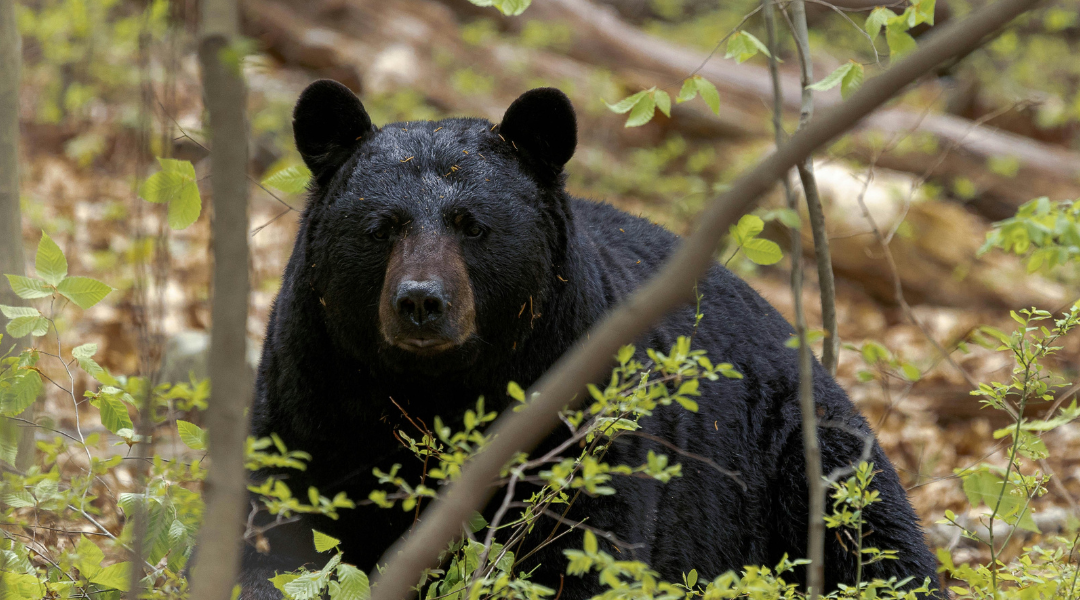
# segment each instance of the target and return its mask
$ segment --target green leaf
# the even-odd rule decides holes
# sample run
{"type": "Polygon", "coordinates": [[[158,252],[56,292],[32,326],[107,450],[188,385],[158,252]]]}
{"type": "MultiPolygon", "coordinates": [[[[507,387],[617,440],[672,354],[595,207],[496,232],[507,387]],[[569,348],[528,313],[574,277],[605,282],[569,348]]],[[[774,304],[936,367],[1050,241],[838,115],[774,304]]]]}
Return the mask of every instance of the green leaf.
{"type": "Polygon", "coordinates": [[[282,573],[268,579],[278,591],[284,592],[284,586],[298,578],[300,575],[296,573],[282,573]]]}
{"type": "Polygon", "coordinates": [[[489,524],[483,516],[483,515],[474,510],[466,524],[470,532],[475,533],[485,528],[489,524]]]}
{"type": "Polygon", "coordinates": [[[853,61],[842,65],[821,80],[806,87],[809,89],[823,91],[828,90],[840,84],[842,80],[853,67],[853,61]]]}
{"type": "Polygon", "coordinates": [[[864,80],[865,74],[863,65],[856,62],[852,62],[853,67],[843,78],[841,85],[841,94],[843,99],[847,99],[850,95],[860,88],[864,80]]]}
{"type": "Polygon", "coordinates": [[[719,115],[720,101],[720,97],[716,86],[704,78],[699,76],[695,78],[697,89],[703,100],[707,105],[715,114],[719,115]]]}
{"type": "Polygon", "coordinates": [[[340,540],[313,529],[312,532],[313,535],[315,548],[317,552],[326,552],[336,547],[340,544],[340,540]]]}
{"type": "Polygon", "coordinates": [[[108,566],[89,578],[91,582],[107,588],[116,589],[126,592],[129,588],[130,566],[130,562],[122,562],[108,566]]]}
{"type": "Polygon", "coordinates": [[[57,287],[57,291],[83,309],[87,309],[95,305],[107,296],[113,288],[95,279],[84,277],[73,276],[64,278],[57,287]]]}
{"type": "Polygon", "coordinates": [[[193,423],[183,420],[177,420],[178,433],[181,440],[186,446],[193,450],[199,451],[207,449],[207,433],[201,428],[193,423]]]}
{"type": "Polygon", "coordinates": [[[196,221],[201,211],[201,203],[194,166],[188,161],[158,158],[162,170],[152,175],[140,186],[139,196],[153,203],[168,203],[168,221],[170,228],[177,230],[186,228],[196,221]]]}
{"type": "Polygon", "coordinates": [[[0,384],[0,414],[8,416],[17,416],[36,401],[43,388],[41,376],[37,371],[30,369],[19,369],[16,375],[5,378],[0,384]]]}
{"type": "Polygon", "coordinates": [[[80,539],[76,546],[76,551],[77,557],[74,564],[82,576],[89,579],[101,571],[101,563],[105,557],[103,552],[92,542],[84,536],[80,536],[80,539]]]}
{"type": "Polygon", "coordinates": [[[179,196],[170,202],[168,208],[168,226],[174,230],[184,230],[197,220],[201,212],[201,200],[197,185],[193,182],[184,187],[179,196]]]}
{"type": "Polygon", "coordinates": [[[743,215],[740,219],[737,225],[731,230],[736,242],[741,246],[764,230],[764,223],[762,219],[755,215],[743,215]]]}
{"type": "Polygon", "coordinates": [[[688,398],[680,396],[676,396],[675,399],[683,408],[689,411],[694,413],[698,412],[698,403],[688,398]]]}
{"type": "Polygon", "coordinates": [[[934,16],[936,0],[912,0],[915,16],[916,14],[916,24],[925,22],[930,25],[934,25],[934,16]]]}
{"type": "Polygon", "coordinates": [[[614,104],[605,103],[609,109],[618,114],[623,114],[630,111],[650,90],[643,90],[621,100],[614,104]]]}
{"type": "Polygon", "coordinates": [[[917,44],[914,38],[905,31],[900,30],[891,25],[886,28],[886,40],[890,50],[890,60],[896,60],[913,51],[917,48],[917,44]]]}
{"type": "Polygon", "coordinates": [[[336,571],[337,581],[330,584],[330,594],[331,600],[368,600],[370,596],[370,586],[368,577],[363,571],[351,565],[345,564],[339,564],[336,571]]]}
{"type": "Polygon", "coordinates": [[[48,332],[49,326],[49,321],[43,317],[31,317],[18,317],[11,320],[6,327],[6,331],[12,336],[17,338],[31,335],[35,337],[39,337],[44,335],[48,332]]]}
{"type": "Polygon", "coordinates": [[[904,363],[901,367],[901,372],[904,378],[912,382],[917,382],[921,377],[921,373],[917,367],[909,363],[904,363]]]}
{"type": "Polygon", "coordinates": [[[616,356],[618,361],[620,365],[625,365],[633,357],[635,350],[635,345],[625,345],[620,348],[616,356]]]}
{"type": "Polygon", "coordinates": [[[887,8],[879,7],[873,10],[867,18],[865,24],[865,29],[870,36],[872,41],[876,41],[882,27],[886,26],[889,21],[897,16],[895,12],[887,8]]]}
{"type": "Polygon", "coordinates": [[[162,204],[167,203],[179,195],[180,191],[187,183],[185,178],[180,174],[161,171],[150,176],[139,188],[139,196],[150,202],[162,204]]]}
{"type": "Polygon", "coordinates": [[[13,508],[27,508],[36,506],[37,503],[32,495],[25,489],[15,489],[13,488],[3,493],[0,498],[4,504],[13,508]]]}
{"type": "Polygon", "coordinates": [[[6,276],[12,289],[16,295],[24,299],[34,299],[52,296],[54,292],[52,288],[45,282],[41,280],[22,276],[8,274],[6,276]]]}
{"type": "Polygon", "coordinates": [[[654,98],[656,105],[665,116],[670,117],[671,100],[669,95],[666,91],[660,90],[656,90],[654,93],[654,98]]]}
{"type": "Polygon", "coordinates": [[[135,429],[128,413],[126,405],[120,399],[116,394],[104,393],[100,393],[92,403],[99,409],[101,422],[109,431],[115,434],[122,429],[135,429]]]}
{"type": "Polygon", "coordinates": [[[586,530],[584,533],[583,548],[584,552],[589,555],[595,555],[598,550],[598,543],[595,535],[591,530],[586,530]]]}
{"type": "Polygon", "coordinates": [[[97,351],[97,344],[88,343],[78,346],[72,350],[72,355],[82,369],[96,380],[106,385],[114,386],[118,385],[117,380],[103,368],[92,358],[97,351]]]}
{"type": "Polygon", "coordinates": [[[701,76],[696,76],[685,79],[676,98],[676,103],[681,103],[692,100],[698,93],[697,79],[701,76]]]}
{"type": "Polygon", "coordinates": [[[298,194],[304,192],[307,188],[312,176],[311,172],[305,164],[296,164],[275,171],[262,180],[262,184],[273,188],[288,194],[298,194]]]}
{"type": "Polygon", "coordinates": [[[23,317],[37,317],[41,316],[39,310],[29,307],[23,307],[0,305],[0,311],[6,318],[13,319],[23,317]]]}
{"type": "Polygon", "coordinates": [[[507,394],[512,398],[520,402],[525,402],[525,392],[520,385],[513,381],[509,381],[507,387],[507,394]]]}
{"type": "Polygon", "coordinates": [[[55,286],[67,276],[68,265],[65,257],[59,246],[43,231],[37,250],[35,265],[37,275],[50,285],[55,286]]]}
{"type": "Polygon", "coordinates": [[[767,47],[756,37],[746,31],[738,31],[729,38],[725,58],[735,58],[737,63],[742,63],[760,52],[765,55],[771,57],[767,47]]]}
{"type": "Polygon", "coordinates": [[[643,125],[649,122],[654,116],[656,104],[655,97],[651,94],[646,94],[633,106],[624,127],[634,127],[643,125]]]}
{"type": "Polygon", "coordinates": [[[692,588],[696,585],[698,578],[698,574],[696,569],[692,569],[686,577],[686,583],[687,587],[692,588]]]}
{"type": "Polygon", "coordinates": [[[777,263],[781,260],[783,255],[779,246],[774,242],[760,238],[752,238],[742,245],[741,249],[746,256],[753,262],[760,265],[769,265],[777,263]]]}

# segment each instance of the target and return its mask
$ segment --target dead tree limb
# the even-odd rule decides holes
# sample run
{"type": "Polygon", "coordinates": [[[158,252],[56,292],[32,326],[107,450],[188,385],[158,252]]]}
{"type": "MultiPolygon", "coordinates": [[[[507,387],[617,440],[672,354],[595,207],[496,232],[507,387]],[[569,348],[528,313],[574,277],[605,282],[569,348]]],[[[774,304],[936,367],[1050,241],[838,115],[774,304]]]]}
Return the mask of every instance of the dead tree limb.
{"type": "Polygon", "coordinates": [[[461,531],[470,514],[486,502],[492,491],[490,484],[516,452],[532,449],[560,422],[557,415],[566,406],[582,396],[586,384],[603,376],[611,366],[611,358],[620,346],[641,336],[671,309],[693,300],[692,288],[714,263],[712,254],[730,226],[755,205],[759,198],[790,170],[818,148],[843,133],[925,73],[951,57],[961,55],[979,46],[985,37],[1039,2],[1035,0],[1004,0],[940,29],[907,58],[867,83],[847,101],[819,116],[708,206],[701,217],[699,229],[685,239],[652,279],[594,326],[584,340],[579,340],[530,390],[531,403],[521,413],[507,413],[492,427],[493,442],[466,465],[459,479],[426,510],[414,532],[396,544],[384,556],[386,566],[373,589],[372,600],[400,600],[409,597],[423,570],[437,564],[439,554],[461,531]]]}
{"type": "Polygon", "coordinates": [[[208,412],[210,470],[205,484],[206,514],[200,533],[198,562],[193,575],[192,597],[209,600],[229,600],[239,566],[246,476],[243,463],[243,451],[247,430],[244,414],[252,395],[252,375],[246,362],[246,329],[249,291],[247,147],[245,88],[239,64],[226,64],[222,52],[238,38],[238,10],[235,0],[210,0],[202,3],[201,37],[199,49],[205,103],[209,114],[211,149],[211,183],[213,194],[212,244],[214,264],[212,288],[212,324],[210,346],[210,375],[212,388],[208,412]]]}

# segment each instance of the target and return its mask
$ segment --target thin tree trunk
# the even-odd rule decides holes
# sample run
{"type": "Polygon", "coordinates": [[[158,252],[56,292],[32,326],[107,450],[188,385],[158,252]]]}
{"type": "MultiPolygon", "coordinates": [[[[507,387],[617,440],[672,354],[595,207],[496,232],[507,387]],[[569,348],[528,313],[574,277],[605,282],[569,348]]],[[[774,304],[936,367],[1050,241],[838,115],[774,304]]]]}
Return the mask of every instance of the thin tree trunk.
{"type": "MultiPolygon", "coordinates": [[[[830,374],[835,376],[838,363],[839,339],[835,298],[835,283],[824,213],[813,170],[813,161],[811,156],[797,167],[806,199],[809,218],[813,235],[821,301],[822,321],[825,332],[824,344],[821,362],[830,374]]],[[[793,0],[791,15],[793,34],[800,59],[801,93],[799,130],[806,126],[813,114],[813,91],[808,88],[813,82],[813,65],[810,53],[804,0],[793,0]]]]}
{"type": "Polygon", "coordinates": [[[224,64],[221,53],[237,38],[238,13],[235,0],[205,0],[202,6],[200,56],[205,103],[209,114],[213,200],[212,242],[214,260],[210,370],[212,390],[207,413],[211,464],[205,486],[206,512],[200,535],[198,560],[194,573],[191,596],[200,600],[228,600],[235,583],[239,564],[243,510],[246,477],[243,465],[243,449],[248,427],[244,412],[251,400],[252,386],[251,374],[246,362],[246,327],[249,292],[247,186],[247,130],[245,110],[245,89],[238,65],[224,64]]]}
{"type": "MultiPolygon", "coordinates": [[[[25,259],[22,243],[19,189],[18,155],[19,121],[18,99],[21,61],[21,41],[16,22],[15,0],[0,0],[0,274],[24,275],[25,259]]],[[[18,432],[18,448],[15,467],[23,472],[34,463],[34,427],[20,427],[11,420],[2,424],[5,429],[9,427],[18,432]]],[[[18,305],[24,303],[12,291],[5,281],[0,281],[0,305],[18,305]]],[[[32,405],[21,415],[28,420],[33,420],[32,405]]],[[[9,339],[4,348],[14,341],[9,339]]]]}
{"type": "MultiPolygon", "coordinates": [[[[790,286],[792,291],[796,333],[798,338],[799,398],[808,495],[807,536],[806,558],[811,562],[807,565],[807,589],[810,600],[817,600],[822,592],[824,580],[824,492],[820,451],[817,434],[817,423],[813,393],[812,357],[807,338],[807,328],[802,296],[803,274],[801,232],[793,227],[791,233],[791,267],[790,286]]],[[[783,109],[783,92],[778,71],[777,58],[779,47],[776,32],[773,0],[762,0],[762,4],[771,54],[769,64],[774,93],[773,118],[776,145],[779,149],[785,143],[782,125],[783,109]]],[[[792,191],[790,180],[785,172],[783,183],[788,209],[797,210],[798,199],[792,191]]],[[[803,166],[813,160],[809,156],[799,164],[799,174],[803,176],[803,166]]],[[[799,124],[800,130],[808,121],[809,113],[804,112],[799,124]]]]}
{"type": "Polygon", "coordinates": [[[915,52],[866,84],[842,104],[822,114],[710,204],[701,215],[698,229],[684,241],[646,284],[607,315],[545,373],[526,394],[533,399],[524,411],[505,413],[492,428],[493,440],[463,468],[460,478],[425,511],[417,528],[384,554],[384,567],[372,590],[372,600],[400,600],[410,597],[423,569],[435,566],[442,551],[460,532],[470,513],[481,508],[493,491],[491,484],[515,453],[530,450],[560,423],[557,414],[567,406],[575,406],[574,395],[580,400],[587,383],[598,380],[608,372],[618,348],[641,335],[671,309],[693,301],[693,285],[712,266],[715,247],[741,215],[745,214],[774,183],[818,148],[843,133],[918,78],[951,57],[965,54],[983,43],[984,38],[1039,2],[1036,0],[1001,0],[935,31],[915,52]]]}

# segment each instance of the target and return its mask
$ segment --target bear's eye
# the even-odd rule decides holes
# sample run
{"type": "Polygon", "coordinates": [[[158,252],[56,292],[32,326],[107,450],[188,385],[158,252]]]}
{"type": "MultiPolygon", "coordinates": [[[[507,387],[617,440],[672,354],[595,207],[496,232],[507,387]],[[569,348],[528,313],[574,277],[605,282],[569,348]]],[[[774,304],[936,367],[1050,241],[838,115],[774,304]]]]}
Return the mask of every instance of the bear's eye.
{"type": "Polygon", "coordinates": [[[473,238],[477,238],[483,235],[483,230],[478,223],[470,223],[465,229],[465,233],[468,237],[473,238]]]}
{"type": "Polygon", "coordinates": [[[371,235],[375,240],[380,241],[384,241],[388,239],[389,235],[388,228],[382,227],[373,232],[371,235]]]}

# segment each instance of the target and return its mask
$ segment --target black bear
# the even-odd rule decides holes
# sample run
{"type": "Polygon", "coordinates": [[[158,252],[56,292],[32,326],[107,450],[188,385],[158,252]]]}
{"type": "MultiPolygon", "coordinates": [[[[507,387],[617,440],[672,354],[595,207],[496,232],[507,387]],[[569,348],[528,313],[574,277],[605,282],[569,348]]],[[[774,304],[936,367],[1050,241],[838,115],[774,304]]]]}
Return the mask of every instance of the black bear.
{"type": "MultiPolygon", "coordinates": [[[[376,484],[371,469],[401,464],[407,481],[419,482],[421,464],[393,435],[405,411],[430,424],[435,414],[453,420],[483,396],[491,409],[508,407],[507,381],[530,385],[606,312],[648,278],[677,245],[676,235],[606,204],[572,198],[565,190],[563,168],[576,150],[576,118],[568,98],[555,88],[534,89],[515,100],[497,126],[484,119],[462,118],[374,126],[358,98],[341,84],[325,80],[312,83],[297,100],[293,124],[297,148],[313,174],[312,189],[267,330],[252,414],[253,435],[279,434],[289,448],[308,451],[313,457],[306,472],[290,471],[288,484],[300,495],[311,485],[328,497],[345,490],[353,500],[364,500],[376,484]]],[[[793,331],[780,314],[744,282],[717,264],[699,285],[704,315],[693,340],[715,362],[730,362],[744,378],[703,381],[697,414],[673,405],[642,421],[645,431],[739,474],[746,489],[716,471],[682,457],[683,475],[664,485],[652,479],[616,477],[614,496],[581,497],[572,514],[634,546],[634,554],[671,582],[695,568],[705,580],[752,563],[773,567],[784,555],[805,556],[807,491],[801,435],[796,351],[784,346],[793,331]]],[[[321,566],[327,557],[313,552],[311,528],[341,539],[346,561],[370,572],[384,551],[413,524],[413,513],[362,506],[341,512],[340,520],[306,516],[266,531],[269,548],[246,547],[243,566],[244,599],[281,598],[266,578],[304,565],[321,566]]],[[[935,563],[894,469],[875,442],[871,458],[878,471],[873,484],[883,499],[866,512],[869,545],[898,552],[898,558],[865,566],[863,577],[936,578],[935,563]]],[[[820,419],[842,424],[819,430],[825,472],[857,462],[871,429],[836,382],[815,361],[814,392],[820,419]]],[[[671,314],[636,346],[664,350],[693,329],[694,309],[690,305],[671,314]]],[[[567,567],[561,548],[580,547],[581,536],[573,534],[545,548],[532,580],[556,588],[567,567]]],[[[827,537],[826,586],[854,581],[856,560],[831,533],[827,537]]],[[[621,437],[604,459],[611,464],[642,465],[650,448],[665,454],[664,447],[643,437],[621,437]]],[[[565,577],[560,598],[578,600],[603,591],[595,576],[565,577]]]]}

